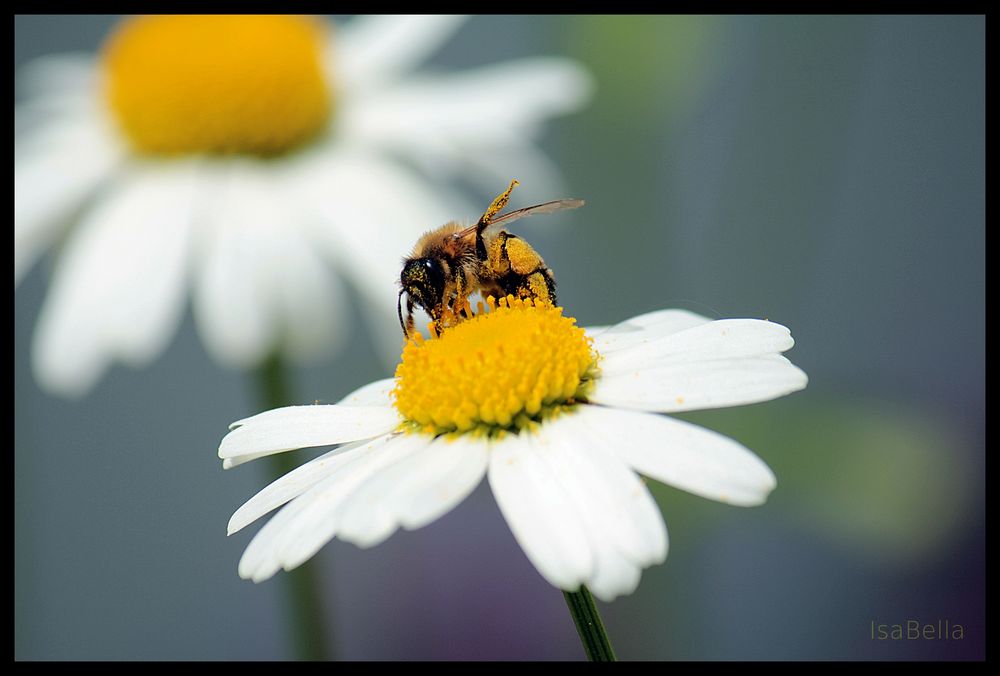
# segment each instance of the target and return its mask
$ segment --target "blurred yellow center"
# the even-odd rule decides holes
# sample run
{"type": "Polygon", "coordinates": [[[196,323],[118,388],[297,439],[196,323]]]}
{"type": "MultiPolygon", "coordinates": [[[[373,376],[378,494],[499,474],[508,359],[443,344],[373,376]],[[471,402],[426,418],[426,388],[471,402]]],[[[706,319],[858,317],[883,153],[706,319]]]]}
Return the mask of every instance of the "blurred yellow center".
{"type": "Polygon", "coordinates": [[[309,18],[289,16],[171,16],[137,17],[124,22],[104,47],[108,101],[131,144],[140,152],[160,154],[201,153],[234,153],[269,155],[285,152],[310,140],[326,126],[332,104],[323,69],[322,58],[327,39],[323,23],[309,18]]]}
{"type": "Polygon", "coordinates": [[[597,356],[583,330],[575,326],[575,319],[562,316],[562,309],[509,297],[496,306],[489,298],[491,309],[444,330],[440,337],[427,340],[417,337],[405,346],[396,372],[395,405],[405,419],[426,433],[466,432],[479,427],[488,430],[522,428],[584,395],[594,373],[597,356]]]}

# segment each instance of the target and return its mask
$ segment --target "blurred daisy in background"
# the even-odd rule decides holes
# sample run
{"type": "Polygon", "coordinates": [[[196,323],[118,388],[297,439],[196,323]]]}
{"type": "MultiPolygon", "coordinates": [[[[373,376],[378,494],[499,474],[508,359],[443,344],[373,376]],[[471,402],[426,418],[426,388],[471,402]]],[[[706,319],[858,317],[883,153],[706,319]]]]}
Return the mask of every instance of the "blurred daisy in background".
{"type": "Polygon", "coordinates": [[[48,391],[68,396],[85,394],[115,361],[141,367],[161,353],[178,327],[190,288],[195,319],[208,351],[224,365],[250,369],[276,351],[301,362],[330,353],[346,332],[344,279],[351,283],[386,354],[394,357],[400,341],[391,296],[401,256],[420,232],[473,210],[442,182],[458,178],[493,189],[515,174],[544,189],[558,181],[558,174],[534,144],[547,119],[580,109],[590,97],[591,79],[577,63],[563,58],[528,58],[451,74],[416,74],[412,70],[452,35],[463,19],[438,16],[357,18],[340,27],[319,19],[277,16],[160,16],[128,18],[109,38],[99,54],[42,57],[25,68],[18,82],[27,96],[15,109],[15,287],[46,250],[58,246],[52,281],[33,336],[32,355],[35,378],[48,391]]]}
{"type": "Polygon", "coordinates": [[[370,383],[335,405],[294,406],[271,410],[233,424],[218,449],[225,468],[295,448],[342,444],[283,476],[245,503],[230,519],[229,532],[234,533],[277,507],[285,505],[252,539],[239,564],[239,575],[258,582],[304,563],[334,536],[367,547],[380,543],[398,528],[416,529],[433,521],[460,503],[486,477],[512,533],[540,574],[557,588],[573,592],[585,585],[604,602],[637,589],[642,569],[663,561],[667,553],[667,528],[639,473],[704,497],[742,506],[763,504],[777,481],[762,459],[731,438],[658,413],[736,406],[774,399],[806,387],[807,375],[780,354],[794,346],[789,330],[780,324],[752,319],[712,320],[686,311],[662,309],[607,328],[584,331],[558,309],[509,300],[507,304],[445,330],[439,338],[407,343],[395,378],[370,383]]]}

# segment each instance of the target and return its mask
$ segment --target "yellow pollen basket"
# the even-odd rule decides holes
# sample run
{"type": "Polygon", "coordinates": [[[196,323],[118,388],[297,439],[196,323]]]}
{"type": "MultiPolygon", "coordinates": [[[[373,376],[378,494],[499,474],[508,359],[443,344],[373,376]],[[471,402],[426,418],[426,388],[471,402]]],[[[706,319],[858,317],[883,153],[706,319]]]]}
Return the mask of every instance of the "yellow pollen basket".
{"type": "Polygon", "coordinates": [[[266,156],[286,152],[310,140],[325,128],[331,111],[331,96],[324,74],[322,56],[328,41],[325,25],[317,20],[295,16],[174,15],[136,17],[123,22],[103,47],[107,100],[128,140],[138,152],[151,154],[232,153],[266,156]]]}
{"type": "Polygon", "coordinates": [[[507,296],[497,304],[489,297],[490,313],[481,311],[472,318],[444,330],[439,337],[426,340],[418,336],[406,344],[396,371],[395,406],[413,429],[432,434],[483,430],[489,433],[503,429],[521,429],[584,396],[596,371],[597,355],[583,329],[575,326],[575,319],[562,316],[562,308],[507,296]]]}

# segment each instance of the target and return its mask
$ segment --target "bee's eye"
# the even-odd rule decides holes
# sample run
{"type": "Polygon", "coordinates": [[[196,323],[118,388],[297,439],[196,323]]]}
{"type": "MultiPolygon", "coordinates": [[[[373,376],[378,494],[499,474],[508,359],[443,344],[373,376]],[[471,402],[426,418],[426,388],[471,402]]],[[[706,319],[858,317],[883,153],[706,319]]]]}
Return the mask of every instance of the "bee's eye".
{"type": "Polygon", "coordinates": [[[433,258],[424,258],[423,263],[427,276],[428,280],[433,287],[443,289],[444,281],[444,271],[440,261],[433,258]]]}

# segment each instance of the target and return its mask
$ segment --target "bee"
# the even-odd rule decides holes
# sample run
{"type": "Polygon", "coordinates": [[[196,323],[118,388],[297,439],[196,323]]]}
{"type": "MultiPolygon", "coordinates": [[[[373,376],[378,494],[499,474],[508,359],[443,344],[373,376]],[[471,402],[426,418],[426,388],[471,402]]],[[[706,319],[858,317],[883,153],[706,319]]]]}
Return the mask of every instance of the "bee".
{"type": "Polygon", "coordinates": [[[502,298],[508,295],[556,304],[555,281],[553,273],[540,256],[525,240],[502,229],[496,230],[492,227],[507,224],[529,215],[544,214],[581,207],[586,202],[578,199],[562,199],[528,207],[497,215],[507,204],[511,193],[520,182],[512,180],[506,190],[494,199],[475,225],[467,226],[451,222],[424,234],[417,242],[410,256],[404,259],[400,279],[401,288],[397,302],[397,310],[404,337],[409,337],[414,329],[413,310],[415,305],[423,308],[432,319],[435,333],[439,334],[450,320],[461,321],[467,314],[467,298],[474,293],[502,298]],[[403,317],[402,296],[407,295],[405,322],[403,317]]]}

